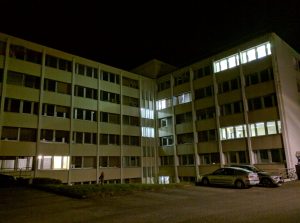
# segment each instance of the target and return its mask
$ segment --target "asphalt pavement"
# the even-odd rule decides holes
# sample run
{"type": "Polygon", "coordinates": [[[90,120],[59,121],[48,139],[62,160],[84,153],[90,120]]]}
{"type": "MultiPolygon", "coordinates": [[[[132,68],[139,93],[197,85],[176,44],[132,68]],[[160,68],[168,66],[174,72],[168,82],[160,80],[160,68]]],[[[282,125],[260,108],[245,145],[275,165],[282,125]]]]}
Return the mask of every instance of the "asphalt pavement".
{"type": "Polygon", "coordinates": [[[295,223],[300,222],[300,180],[285,183],[282,187],[275,188],[253,187],[249,189],[241,189],[214,187],[208,187],[189,185],[179,189],[169,189],[159,192],[135,192],[129,195],[116,196],[112,197],[85,199],[81,200],[62,196],[30,188],[0,188],[0,223],[58,223],[91,222],[112,223],[116,222],[121,223],[143,223],[169,222],[180,223],[188,222],[215,223],[234,223],[238,222],[247,223],[259,222],[268,223],[295,223]]]}

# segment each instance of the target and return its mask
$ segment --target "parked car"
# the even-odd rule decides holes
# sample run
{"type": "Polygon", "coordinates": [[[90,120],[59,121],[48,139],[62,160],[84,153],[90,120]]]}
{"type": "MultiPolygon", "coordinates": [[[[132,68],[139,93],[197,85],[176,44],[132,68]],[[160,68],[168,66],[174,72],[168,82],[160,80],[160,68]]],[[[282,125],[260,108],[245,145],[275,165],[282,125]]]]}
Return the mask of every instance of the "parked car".
{"type": "Polygon", "coordinates": [[[197,180],[196,185],[201,184],[205,186],[212,185],[234,186],[235,187],[240,189],[243,188],[247,188],[258,184],[259,183],[259,179],[258,174],[248,170],[242,168],[234,167],[224,167],[218,169],[211,173],[200,176],[199,177],[198,182],[197,180]]]}
{"type": "Polygon", "coordinates": [[[258,174],[260,181],[260,185],[269,187],[274,186],[281,186],[284,182],[284,181],[283,177],[278,174],[276,174],[264,171],[252,165],[248,165],[239,164],[235,165],[230,165],[233,167],[238,167],[246,169],[254,172],[258,174]]]}
{"type": "Polygon", "coordinates": [[[2,174],[0,174],[0,187],[9,186],[15,185],[16,183],[17,182],[15,177],[13,176],[2,174]]]}

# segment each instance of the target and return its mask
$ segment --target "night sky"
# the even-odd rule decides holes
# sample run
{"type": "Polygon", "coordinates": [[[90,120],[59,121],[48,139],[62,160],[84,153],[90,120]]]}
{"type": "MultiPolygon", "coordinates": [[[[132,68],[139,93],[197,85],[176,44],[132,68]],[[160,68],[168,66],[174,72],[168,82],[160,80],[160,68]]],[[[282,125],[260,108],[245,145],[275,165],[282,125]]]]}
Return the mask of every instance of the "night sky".
{"type": "Polygon", "coordinates": [[[105,1],[73,1],[19,0],[5,0],[1,2],[0,25],[0,32],[8,34],[100,62],[123,69],[129,70],[149,60],[155,58],[179,67],[183,66],[219,52],[249,39],[271,31],[276,33],[300,53],[300,0],[294,0],[274,0],[206,1],[202,0],[194,1],[148,1],[144,0],[138,1],[106,1],[110,3],[102,3],[105,1]]]}

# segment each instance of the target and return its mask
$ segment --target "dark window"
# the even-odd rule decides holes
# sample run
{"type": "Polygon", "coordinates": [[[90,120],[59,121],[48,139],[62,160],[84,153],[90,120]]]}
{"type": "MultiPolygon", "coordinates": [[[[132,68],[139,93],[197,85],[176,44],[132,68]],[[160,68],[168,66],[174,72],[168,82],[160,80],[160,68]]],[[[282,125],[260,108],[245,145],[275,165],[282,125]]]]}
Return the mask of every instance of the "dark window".
{"type": "Polygon", "coordinates": [[[254,98],[253,101],[253,106],[254,110],[261,109],[262,107],[261,99],[259,98],[254,98]]]}
{"type": "Polygon", "coordinates": [[[5,55],[6,47],[6,43],[1,41],[0,42],[0,55],[5,55]]]}
{"type": "Polygon", "coordinates": [[[260,72],[260,78],[261,82],[265,82],[269,80],[269,76],[268,69],[266,69],[260,72]]]}
{"type": "Polygon", "coordinates": [[[238,79],[234,79],[232,80],[231,81],[231,90],[234,90],[239,88],[238,81],[238,79]]]}
{"type": "Polygon", "coordinates": [[[223,93],[228,92],[230,90],[229,86],[229,82],[225,81],[227,82],[223,82],[222,87],[223,93]]]}
{"type": "Polygon", "coordinates": [[[7,84],[18,85],[22,86],[23,84],[23,74],[21,73],[10,71],[8,71],[7,78],[7,84]]]}
{"type": "Polygon", "coordinates": [[[38,77],[33,76],[29,75],[25,75],[25,87],[28,87],[38,89],[40,88],[40,78],[38,77]]]}
{"type": "Polygon", "coordinates": [[[84,67],[85,69],[84,65],[80,64],[77,64],[77,73],[81,75],[84,75],[84,67]]]}
{"type": "Polygon", "coordinates": [[[242,106],[241,102],[235,102],[234,104],[233,102],[234,112],[235,113],[241,113],[242,111],[242,106]]]}
{"type": "Polygon", "coordinates": [[[256,73],[251,75],[250,76],[250,84],[253,85],[259,83],[258,74],[256,73]]]}
{"type": "Polygon", "coordinates": [[[33,104],[29,101],[23,101],[23,113],[29,113],[30,115],[31,111],[31,106],[33,104]]]}
{"type": "Polygon", "coordinates": [[[53,135],[54,131],[53,130],[49,130],[43,129],[41,131],[41,140],[52,141],[53,141],[53,135]]]}
{"type": "Polygon", "coordinates": [[[87,65],[86,70],[86,76],[91,77],[93,76],[93,68],[92,67],[88,67],[87,65]]]}
{"type": "Polygon", "coordinates": [[[206,77],[207,76],[211,74],[211,67],[210,66],[206,66],[204,69],[204,73],[206,77]]]}
{"type": "Polygon", "coordinates": [[[1,139],[4,140],[2,139],[7,140],[5,139],[10,140],[17,140],[18,138],[18,128],[14,127],[7,127],[3,126],[2,130],[2,134],[1,139]]]}
{"type": "Polygon", "coordinates": [[[53,68],[57,68],[58,64],[58,58],[48,55],[46,55],[46,66],[53,67],[53,68]]]}
{"type": "Polygon", "coordinates": [[[27,61],[39,64],[41,64],[42,58],[42,53],[27,49],[27,53],[26,58],[27,61]]]}
{"type": "Polygon", "coordinates": [[[26,141],[35,142],[36,140],[36,129],[25,128],[21,128],[20,131],[20,141],[26,141]]]}

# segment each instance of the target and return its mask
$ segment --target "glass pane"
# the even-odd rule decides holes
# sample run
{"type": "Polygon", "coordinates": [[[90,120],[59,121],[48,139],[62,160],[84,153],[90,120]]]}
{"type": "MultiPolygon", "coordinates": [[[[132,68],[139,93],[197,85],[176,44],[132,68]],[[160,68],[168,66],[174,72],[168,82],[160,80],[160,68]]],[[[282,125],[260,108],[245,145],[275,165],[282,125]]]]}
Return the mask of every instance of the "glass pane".
{"type": "Polygon", "coordinates": [[[227,64],[227,60],[226,59],[221,61],[220,60],[221,71],[228,69],[227,64]]]}
{"type": "Polygon", "coordinates": [[[236,66],[236,60],[235,56],[233,56],[229,58],[228,59],[229,68],[231,68],[236,66]]]}
{"type": "Polygon", "coordinates": [[[277,132],[276,133],[276,128],[275,121],[270,121],[272,122],[267,122],[267,127],[268,135],[272,134],[276,134],[277,132]]]}
{"type": "Polygon", "coordinates": [[[256,136],[255,125],[256,124],[252,124],[250,125],[251,129],[251,133],[250,131],[251,134],[251,138],[252,137],[256,136]]]}
{"type": "Polygon", "coordinates": [[[238,126],[235,127],[236,133],[236,138],[243,138],[244,136],[244,130],[242,125],[238,126]]]}
{"type": "Polygon", "coordinates": [[[256,123],[257,135],[258,136],[266,135],[265,128],[265,126],[263,122],[259,123],[256,123]]]}
{"type": "Polygon", "coordinates": [[[261,58],[266,56],[266,52],[265,45],[264,45],[257,47],[256,51],[257,49],[257,58],[261,58]]]}
{"type": "Polygon", "coordinates": [[[249,62],[256,59],[255,50],[256,49],[251,49],[247,51],[248,61],[249,62]]]}

